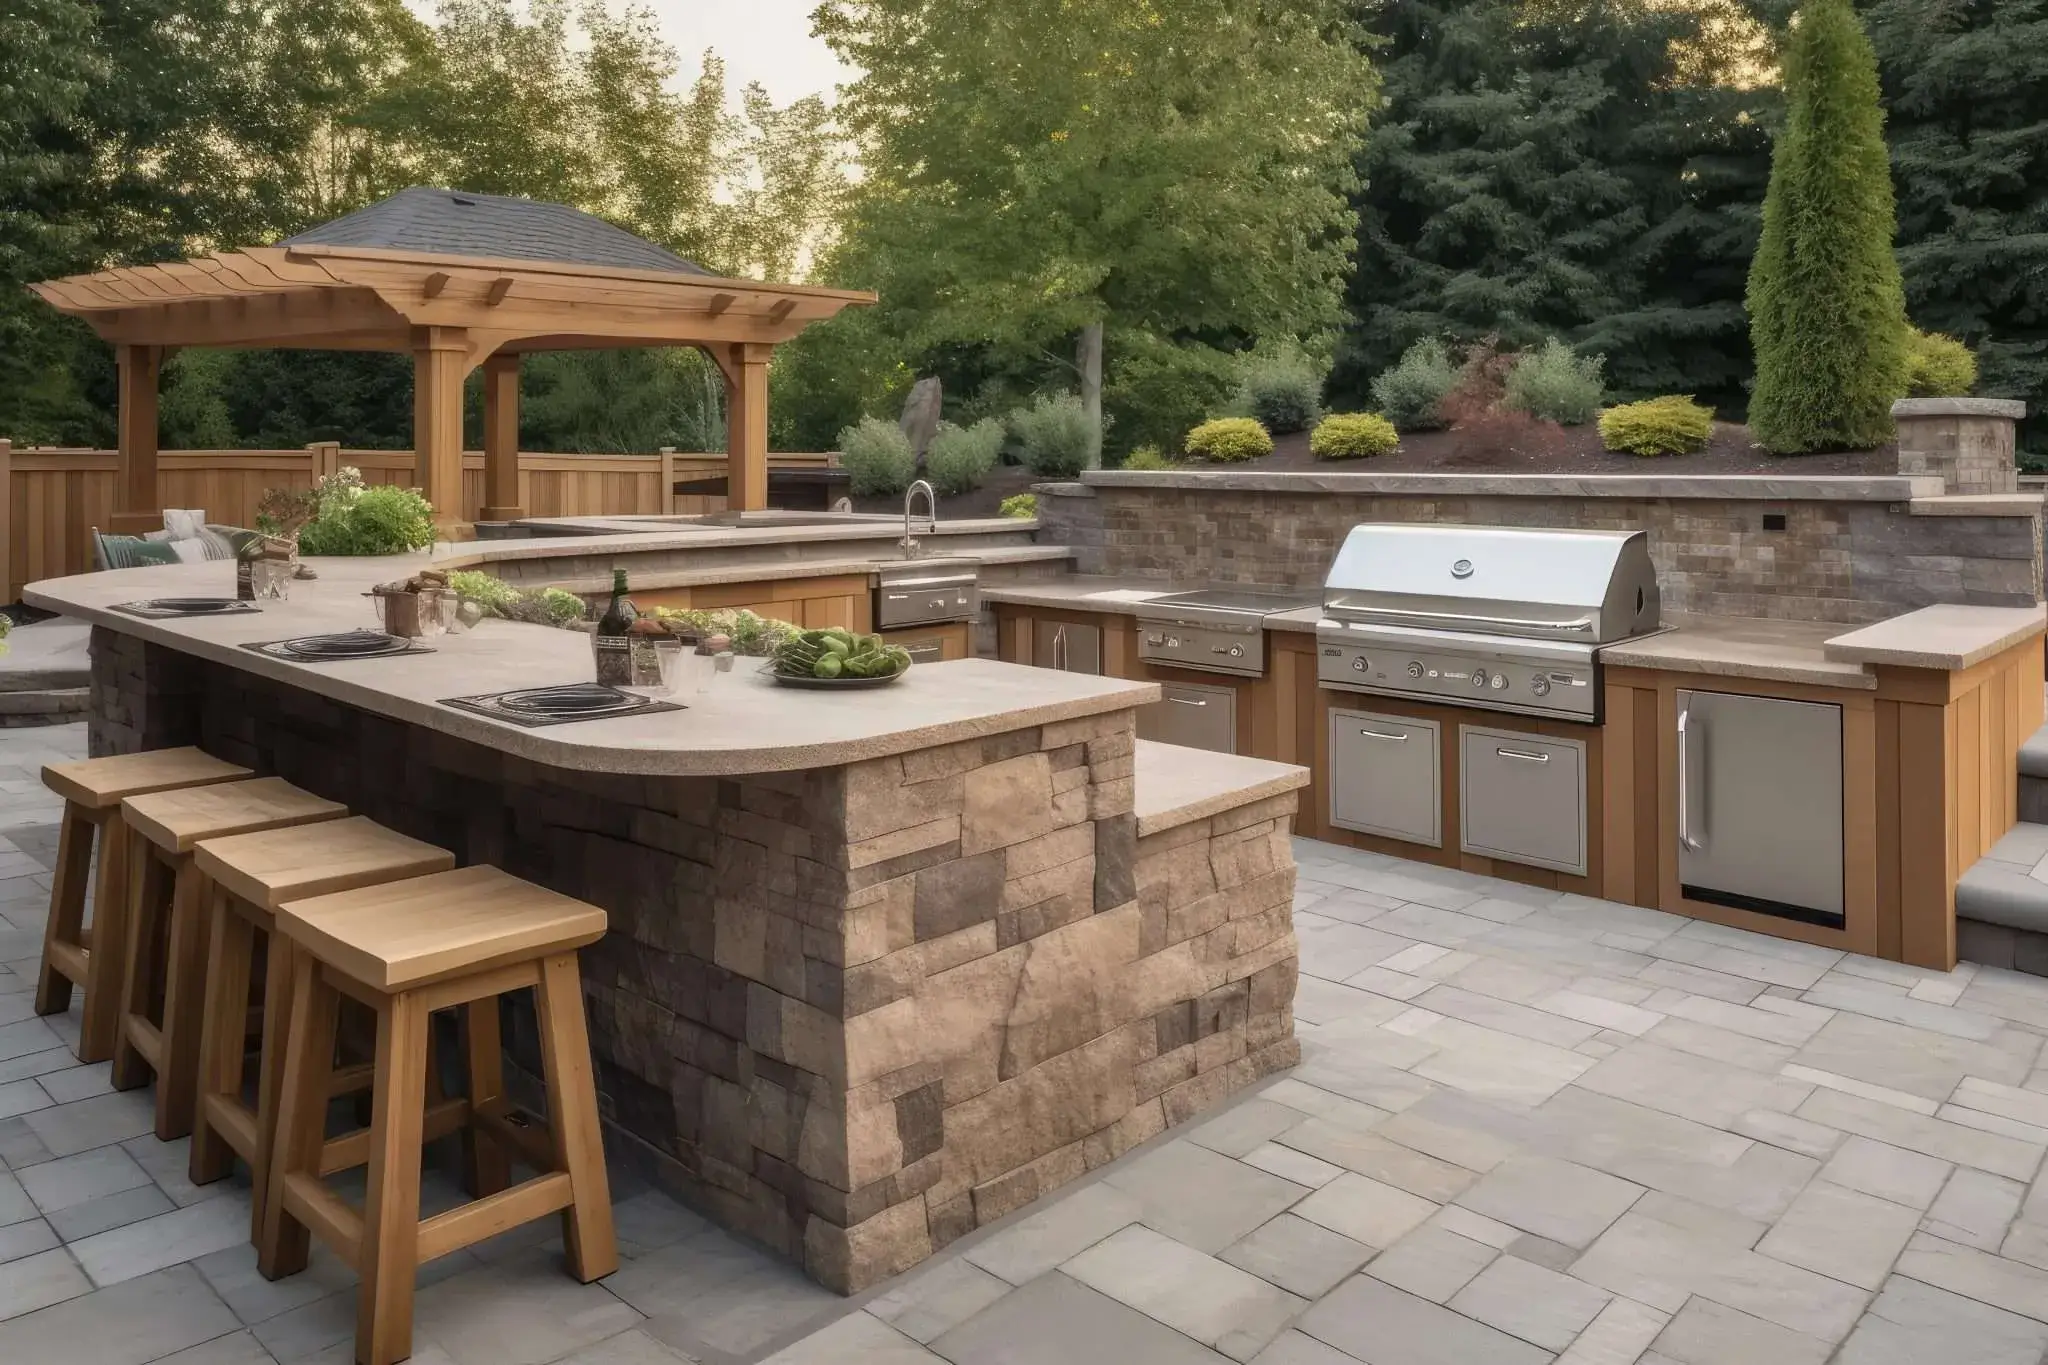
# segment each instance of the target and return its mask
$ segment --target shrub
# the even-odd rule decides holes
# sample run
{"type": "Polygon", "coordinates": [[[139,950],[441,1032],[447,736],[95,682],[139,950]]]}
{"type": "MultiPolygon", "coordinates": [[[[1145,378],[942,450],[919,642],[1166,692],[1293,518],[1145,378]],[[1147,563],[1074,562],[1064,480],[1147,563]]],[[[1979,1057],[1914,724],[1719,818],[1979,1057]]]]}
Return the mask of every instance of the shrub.
{"type": "Polygon", "coordinates": [[[1041,477],[1069,480],[1091,465],[1097,454],[1099,433],[1089,420],[1079,398],[1069,393],[1039,397],[1030,407],[1014,410],[1009,423],[1021,446],[1025,465],[1041,477]]]}
{"type": "Polygon", "coordinates": [[[1326,416],[1311,433],[1309,444],[1311,454],[1318,459],[1353,459],[1389,454],[1399,446],[1399,436],[1393,424],[1378,413],[1349,413],[1326,416]]]}
{"type": "Polygon", "coordinates": [[[1131,449],[1150,444],[1166,451],[1176,450],[1185,433],[1229,401],[1239,380],[1229,355],[1199,343],[1179,345],[1159,340],[1142,331],[1113,334],[1108,350],[1109,367],[1103,397],[1105,420],[1113,448],[1131,449]]]}
{"type": "Polygon", "coordinates": [[[949,495],[965,493],[979,487],[998,459],[1006,436],[1004,424],[996,418],[985,418],[970,427],[963,428],[950,423],[940,422],[925,453],[926,471],[938,492],[949,495]]]}
{"type": "Polygon", "coordinates": [[[1457,382],[1458,370],[1444,341],[1430,336],[1410,345],[1395,365],[1372,380],[1372,396],[1386,417],[1400,430],[1423,430],[1445,426],[1440,406],[1457,382]]]}
{"type": "Polygon", "coordinates": [[[1008,518],[1026,519],[1035,518],[1037,514],[1037,494],[1026,492],[1005,497],[999,507],[999,515],[1008,518]]]}
{"type": "Polygon", "coordinates": [[[1690,395],[1670,395],[1611,407],[1601,413],[1598,422],[1603,445],[1608,450],[1646,456],[1681,454],[1703,448],[1711,434],[1713,410],[1695,402],[1690,395]]]}
{"type": "Polygon", "coordinates": [[[850,473],[851,492],[856,496],[881,496],[903,492],[916,477],[916,458],[907,437],[897,424],[880,418],[868,417],[839,433],[841,463],[850,473]]]}
{"type": "Polygon", "coordinates": [[[1771,172],[1746,294],[1756,365],[1748,425],[1762,445],[1777,453],[1876,446],[1894,434],[1889,405],[1906,387],[1904,297],[1894,248],[1895,209],[1876,56],[1851,0],[1805,0],[1784,50],[1785,118],[1773,144],[1771,172]]]}
{"type": "Polygon", "coordinates": [[[490,574],[475,570],[461,570],[449,575],[448,585],[463,599],[476,602],[492,615],[503,615],[505,609],[520,598],[521,594],[517,588],[490,574]]]}
{"type": "Polygon", "coordinates": [[[1308,429],[1319,418],[1322,376],[1317,367],[1305,357],[1296,353],[1254,359],[1247,363],[1238,406],[1273,433],[1285,434],[1308,429]]]}
{"type": "Polygon", "coordinates": [[[1155,445],[1143,445],[1126,455],[1121,467],[1126,470],[1137,471],[1167,471],[1179,468],[1178,463],[1169,459],[1155,445]]]}
{"type": "Polygon", "coordinates": [[[1242,462],[1272,454],[1274,447],[1272,436],[1255,418],[1227,417],[1213,419],[1197,427],[1188,434],[1185,444],[1189,454],[1196,458],[1218,462],[1242,462]]]}
{"type": "Polygon", "coordinates": [[[393,485],[358,486],[323,493],[319,512],[301,528],[298,539],[301,552],[308,555],[355,556],[391,555],[428,548],[434,541],[433,507],[418,491],[393,485]]]}
{"type": "Polygon", "coordinates": [[[1909,326],[1906,339],[1907,395],[1915,397],[1966,396],[1974,386],[1977,378],[1977,362],[1974,352],[1957,339],[1938,333],[1928,333],[1909,326]]]}
{"type": "Polygon", "coordinates": [[[1599,413],[1603,392],[1603,356],[1582,357],[1553,337],[1540,346],[1517,357],[1507,376],[1503,401],[1507,407],[1565,425],[1580,425],[1590,421],[1599,413]]]}

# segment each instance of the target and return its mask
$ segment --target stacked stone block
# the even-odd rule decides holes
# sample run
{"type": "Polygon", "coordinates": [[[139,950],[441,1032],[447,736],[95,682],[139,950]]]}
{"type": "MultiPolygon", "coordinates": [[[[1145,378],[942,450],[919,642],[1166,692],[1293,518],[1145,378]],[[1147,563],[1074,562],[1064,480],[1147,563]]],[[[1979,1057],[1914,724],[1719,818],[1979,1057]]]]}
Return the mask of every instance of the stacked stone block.
{"type": "Polygon", "coordinates": [[[1951,495],[2009,494],[2017,492],[2016,424],[2025,414],[2024,402],[2004,399],[1955,397],[1901,399],[1891,409],[1897,432],[1898,468],[1900,474],[1941,477],[1951,495]]]}
{"type": "MultiPolygon", "coordinates": [[[[854,1293],[1139,1144],[1298,1056],[1290,1018],[1296,973],[1288,796],[1138,838],[1132,711],[1119,711],[841,767],[721,778],[627,777],[557,769],[100,630],[93,641],[108,716],[151,716],[152,734],[179,725],[212,753],[278,774],[390,826],[606,908],[611,932],[581,958],[601,1100],[615,1140],[690,1204],[802,1263],[824,1285],[854,1293]]],[[[514,1056],[529,1050],[527,1020],[512,1017],[514,1056]]],[[[142,732],[127,720],[105,726],[111,744],[142,732]]]]}

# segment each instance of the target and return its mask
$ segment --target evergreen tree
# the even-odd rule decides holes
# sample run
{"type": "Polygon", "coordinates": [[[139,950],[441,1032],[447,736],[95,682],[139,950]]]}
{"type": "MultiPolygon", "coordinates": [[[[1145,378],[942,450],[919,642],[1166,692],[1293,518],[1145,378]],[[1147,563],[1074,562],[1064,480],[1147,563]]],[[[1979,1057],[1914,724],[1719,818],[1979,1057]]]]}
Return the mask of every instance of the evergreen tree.
{"type": "Polygon", "coordinates": [[[2048,4],[2041,0],[1879,0],[1865,14],[1887,102],[1886,124],[1898,211],[1898,251],[1910,315],[1919,326],[1959,337],[1978,351],[1981,392],[2027,400],[2037,415],[2048,402],[2048,4]]]}
{"type": "Polygon", "coordinates": [[[1765,446],[1780,453],[1875,446],[1891,435],[1890,403],[1905,391],[1905,309],[1899,267],[1893,253],[1894,208],[1874,50],[1848,0],[1810,0],[1799,11],[1784,59],[1787,117],[1774,149],[1760,242],[1749,280],[1748,301],[1757,368],[1749,415],[1751,429],[1765,446]]]}

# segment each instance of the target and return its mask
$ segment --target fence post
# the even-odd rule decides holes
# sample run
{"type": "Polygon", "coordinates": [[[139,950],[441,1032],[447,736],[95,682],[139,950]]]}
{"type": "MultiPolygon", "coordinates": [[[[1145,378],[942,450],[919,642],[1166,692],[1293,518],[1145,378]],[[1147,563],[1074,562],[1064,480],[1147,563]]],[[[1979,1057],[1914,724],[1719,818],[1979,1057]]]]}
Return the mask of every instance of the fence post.
{"type": "Polygon", "coordinates": [[[658,484],[655,503],[657,513],[664,516],[674,514],[674,467],[676,448],[672,446],[659,447],[658,484]]]}
{"type": "Polygon", "coordinates": [[[0,437],[0,577],[5,579],[5,603],[12,604],[19,601],[21,584],[15,577],[12,552],[12,497],[11,440],[0,437]]]}
{"type": "Polygon", "coordinates": [[[333,473],[339,468],[339,441],[334,441],[308,443],[307,447],[311,477],[314,482],[333,473]]]}

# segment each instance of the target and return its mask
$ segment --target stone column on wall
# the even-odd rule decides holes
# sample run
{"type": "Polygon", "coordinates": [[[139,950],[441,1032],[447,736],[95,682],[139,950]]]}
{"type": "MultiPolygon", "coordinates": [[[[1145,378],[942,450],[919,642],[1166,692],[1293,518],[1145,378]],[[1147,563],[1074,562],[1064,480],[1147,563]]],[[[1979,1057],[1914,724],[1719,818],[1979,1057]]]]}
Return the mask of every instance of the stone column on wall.
{"type": "Polygon", "coordinates": [[[1900,475],[1942,477],[1948,495],[2017,493],[2016,423],[2026,415],[2024,402],[1993,398],[1943,397],[1900,399],[1890,409],[1897,428],[1898,468],[1900,475]]]}

